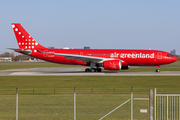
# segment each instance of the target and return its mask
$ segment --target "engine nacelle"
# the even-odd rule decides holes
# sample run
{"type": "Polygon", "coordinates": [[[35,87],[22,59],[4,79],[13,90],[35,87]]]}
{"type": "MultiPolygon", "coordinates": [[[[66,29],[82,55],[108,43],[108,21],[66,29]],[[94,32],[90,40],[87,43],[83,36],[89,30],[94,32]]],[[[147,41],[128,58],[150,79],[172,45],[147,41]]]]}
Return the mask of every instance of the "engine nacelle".
{"type": "Polygon", "coordinates": [[[129,67],[127,63],[123,61],[119,60],[108,60],[103,62],[105,63],[102,65],[104,65],[104,69],[111,70],[122,70],[129,69],[129,67]]]}

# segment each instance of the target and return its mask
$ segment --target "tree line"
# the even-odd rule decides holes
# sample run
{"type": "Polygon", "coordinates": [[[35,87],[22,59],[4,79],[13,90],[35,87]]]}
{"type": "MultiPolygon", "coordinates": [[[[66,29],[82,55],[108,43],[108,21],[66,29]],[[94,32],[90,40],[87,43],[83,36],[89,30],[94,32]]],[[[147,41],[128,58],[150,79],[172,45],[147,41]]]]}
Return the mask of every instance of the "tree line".
{"type": "Polygon", "coordinates": [[[30,59],[30,57],[26,55],[20,54],[15,55],[14,52],[9,53],[11,52],[5,52],[1,54],[0,53],[0,57],[11,57],[13,62],[14,61],[27,60],[29,57],[30,59]]]}

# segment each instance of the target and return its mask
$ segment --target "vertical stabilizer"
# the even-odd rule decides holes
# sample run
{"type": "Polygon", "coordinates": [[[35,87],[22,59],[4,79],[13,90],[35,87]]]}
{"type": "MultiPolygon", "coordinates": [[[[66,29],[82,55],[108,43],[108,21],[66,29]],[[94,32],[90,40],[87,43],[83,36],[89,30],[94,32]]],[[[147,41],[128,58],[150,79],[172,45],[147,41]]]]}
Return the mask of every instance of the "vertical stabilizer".
{"type": "Polygon", "coordinates": [[[34,39],[33,38],[21,25],[22,24],[16,23],[12,23],[12,27],[14,31],[19,47],[19,49],[25,50],[29,49],[31,50],[35,49],[39,49],[46,48],[42,46],[34,39]]]}

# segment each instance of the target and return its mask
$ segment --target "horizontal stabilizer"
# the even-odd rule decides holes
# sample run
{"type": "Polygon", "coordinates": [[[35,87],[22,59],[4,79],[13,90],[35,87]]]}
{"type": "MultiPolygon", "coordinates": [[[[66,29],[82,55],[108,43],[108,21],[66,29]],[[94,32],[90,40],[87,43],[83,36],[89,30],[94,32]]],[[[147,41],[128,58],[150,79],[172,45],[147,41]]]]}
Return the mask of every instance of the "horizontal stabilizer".
{"type": "Polygon", "coordinates": [[[8,49],[21,52],[29,55],[33,52],[30,50],[24,50],[12,48],[6,48],[8,49]]]}

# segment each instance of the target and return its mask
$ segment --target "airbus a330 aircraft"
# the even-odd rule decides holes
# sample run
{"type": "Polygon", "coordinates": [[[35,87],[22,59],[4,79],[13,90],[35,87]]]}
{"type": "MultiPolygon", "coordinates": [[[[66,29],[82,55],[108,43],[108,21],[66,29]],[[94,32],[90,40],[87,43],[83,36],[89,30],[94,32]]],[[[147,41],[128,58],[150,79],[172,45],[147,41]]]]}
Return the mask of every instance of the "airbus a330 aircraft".
{"type": "Polygon", "coordinates": [[[167,52],[156,50],[138,50],[116,49],[49,49],[39,44],[19,23],[12,23],[12,26],[18,43],[19,47],[18,49],[10,48],[8,49],[14,50],[17,52],[34,57],[40,59],[51,62],[63,64],[78,65],[90,66],[91,67],[85,69],[85,72],[100,72],[103,70],[100,68],[104,67],[104,69],[111,70],[122,70],[129,69],[129,66],[157,66],[156,72],[157,72],[161,71],[159,69],[160,65],[168,64],[176,61],[178,59],[171,54],[167,52]]]}

